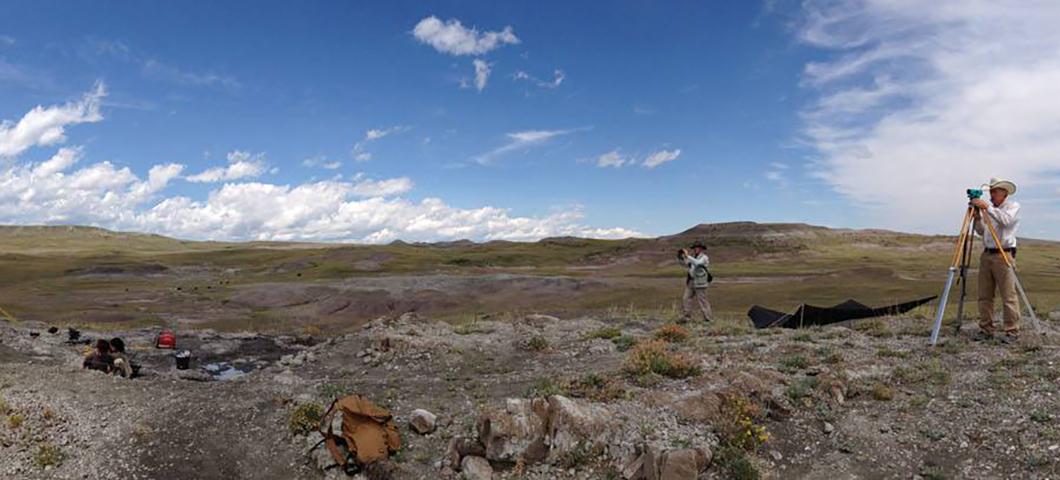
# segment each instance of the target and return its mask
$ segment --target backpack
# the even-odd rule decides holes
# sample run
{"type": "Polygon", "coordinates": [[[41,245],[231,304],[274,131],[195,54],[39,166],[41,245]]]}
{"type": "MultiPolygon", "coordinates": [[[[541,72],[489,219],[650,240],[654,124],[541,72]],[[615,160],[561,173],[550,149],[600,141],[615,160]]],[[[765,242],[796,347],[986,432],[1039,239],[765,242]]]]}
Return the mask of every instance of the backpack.
{"type": "Polygon", "coordinates": [[[697,265],[693,270],[692,275],[693,288],[705,288],[713,281],[713,277],[709,270],[706,267],[697,265]]]}
{"type": "Polygon", "coordinates": [[[337,464],[345,470],[349,470],[350,456],[356,465],[362,467],[377,461],[386,459],[401,448],[401,442],[397,428],[389,411],[377,406],[362,396],[355,394],[335,400],[321,418],[319,431],[324,438],[323,442],[337,464]],[[342,413],[341,435],[335,434],[332,427],[332,418],[338,412],[342,413]]]}

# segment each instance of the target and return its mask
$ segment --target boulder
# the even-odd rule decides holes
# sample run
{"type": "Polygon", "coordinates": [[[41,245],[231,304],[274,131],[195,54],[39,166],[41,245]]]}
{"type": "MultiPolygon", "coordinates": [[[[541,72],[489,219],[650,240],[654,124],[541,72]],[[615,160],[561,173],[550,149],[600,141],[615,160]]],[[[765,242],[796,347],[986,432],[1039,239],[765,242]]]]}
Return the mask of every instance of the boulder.
{"type": "Polygon", "coordinates": [[[461,463],[461,469],[463,478],[469,480],[492,480],[493,476],[493,470],[490,464],[485,458],[476,456],[466,456],[461,463]]]}
{"type": "Polygon", "coordinates": [[[675,450],[664,453],[661,459],[659,470],[659,480],[676,480],[695,479],[701,470],[699,456],[698,452],[695,449],[687,448],[685,449],[675,450]]]}
{"type": "Polygon", "coordinates": [[[708,447],[690,448],[670,450],[663,450],[657,446],[646,444],[641,455],[622,469],[622,476],[627,480],[673,480],[694,479],[709,466],[712,454],[708,447]]]}
{"type": "Polygon", "coordinates": [[[436,427],[437,417],[436,415],[426,410],[420,409],[415,409],[410,415],[409,424],[412,429],[418,433],[423,434],[428,434],[434,431],[436,427]]]}
{"type": "Polygon", "coordinates": [[[549,447],[548,458],[553,462],[579,450],[587,449],[591,452],[600,453],[605,452],[619,428],[610,412],[602,406],[588,402],[574,400],[558,395],[548,397],[548,435],[545,442],[549,447]]]}
{"type": "Polygon", "coordinates": [[[478,442],[466,437],[456,436],[451,439],[448,445],[446,456],[450,468],[454,470],[460,469],[461,463],[463,458],[469,456],[474,456],[485,457],[485,448],[478,442]]]}
{"type": "Polygon", "coordinates": [[[548,452],[544,442],[548,417],[549,405],[547,401],[539,398],[530,400],[507,398],[505,409],[487,409],[479,418],[476,423],[479,439],[485,449],[485,458],[495,461],[514,462],[521,458],[527,462],[540,461],[548,452]]]}

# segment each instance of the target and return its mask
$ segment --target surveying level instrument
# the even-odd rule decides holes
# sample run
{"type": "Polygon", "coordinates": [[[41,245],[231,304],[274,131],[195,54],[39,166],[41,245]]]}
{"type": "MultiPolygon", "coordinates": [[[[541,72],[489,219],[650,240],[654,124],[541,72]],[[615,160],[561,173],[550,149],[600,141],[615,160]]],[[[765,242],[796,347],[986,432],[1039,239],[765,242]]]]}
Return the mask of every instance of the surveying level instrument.
{"type": "MultiPolygon", "coordinates": [[[[958,276],[961,289],[955,328],[955,333],[959,332],[963,316],[963,309],[966,295],[967,277],[967,272],[970,266],[972,247],[974,240],[974,223],[976,207],[969,202],[956,243],[947,278],[938,306],[930,341],[932,346],[936,345],[941,328],[943,317],[954,278],[958,276]]],[[[1045,334],[1027,297],[1012,260],[1002,245],[992,220],[985,212],[980,215],[981,221],[985,224],[1006,266],[1011,269],[1017,290],[1030,315],[1037,333],[1045,334]]],[[[966,193],[970,201],[983,196],[984,189],[968,189],[966,193]]]]}

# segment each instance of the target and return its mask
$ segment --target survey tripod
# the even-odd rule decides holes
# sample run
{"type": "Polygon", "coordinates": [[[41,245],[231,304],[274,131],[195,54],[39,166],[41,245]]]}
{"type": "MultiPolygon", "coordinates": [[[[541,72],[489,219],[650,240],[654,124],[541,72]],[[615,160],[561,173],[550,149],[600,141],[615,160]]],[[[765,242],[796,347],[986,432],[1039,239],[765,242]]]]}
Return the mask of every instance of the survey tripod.
{"type": "MultiPolygon", "coordinates": [[[[954,252],[948,272],[948,277],[939,302],[931,337],[931,346],[936,345],[940,332],[943,318],[949,295],[955,276],[959,274],[959,281],[961,289],[955,331],[959,332],[960,326],[963,319],[963,310],[967,285],[967,272],[970,265],[974,235],[974,230],[976,207],[969,202],[955,246],[954,252]]],[[[1000,239],[995,227],[988,214],[984,213],[980,215],[982,223],[986,226],[1007,268],[1011,269],[1017,290],[1023,302],[1027,307],[1037,333],[1043,334],[1041,326],[1016,272],[1014,264],[1007,251],[1003,249],[1000,239]]]]}

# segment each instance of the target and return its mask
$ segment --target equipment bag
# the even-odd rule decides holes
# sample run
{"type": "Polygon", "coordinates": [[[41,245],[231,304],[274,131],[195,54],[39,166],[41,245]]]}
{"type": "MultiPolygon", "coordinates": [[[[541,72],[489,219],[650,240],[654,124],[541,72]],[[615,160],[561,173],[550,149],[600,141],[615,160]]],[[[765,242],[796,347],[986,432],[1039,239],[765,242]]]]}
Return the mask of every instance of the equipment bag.
{"type": "Polygon", "coordinates": [[[357,465],[362,467],[374,462],[387,459],[389,455],[398,451],[402,444],[395,424],[389,411],[377,406],[360,395],[352,394],[333,402],[321,419],[319,430],[324,439],[324,444],[340,467],[348,469],[347,465],[351,456],[357,465]],[[341,435],[335,435],[332,426],[332,419],[336,412],[342,412],[341,435]]]}
{"type": "Polygon", "coordinates": [[[713,276],[706,267],[697,265],[693,270],[692,275],[693,288],[706,288],[713,280],[713,276]]]}

